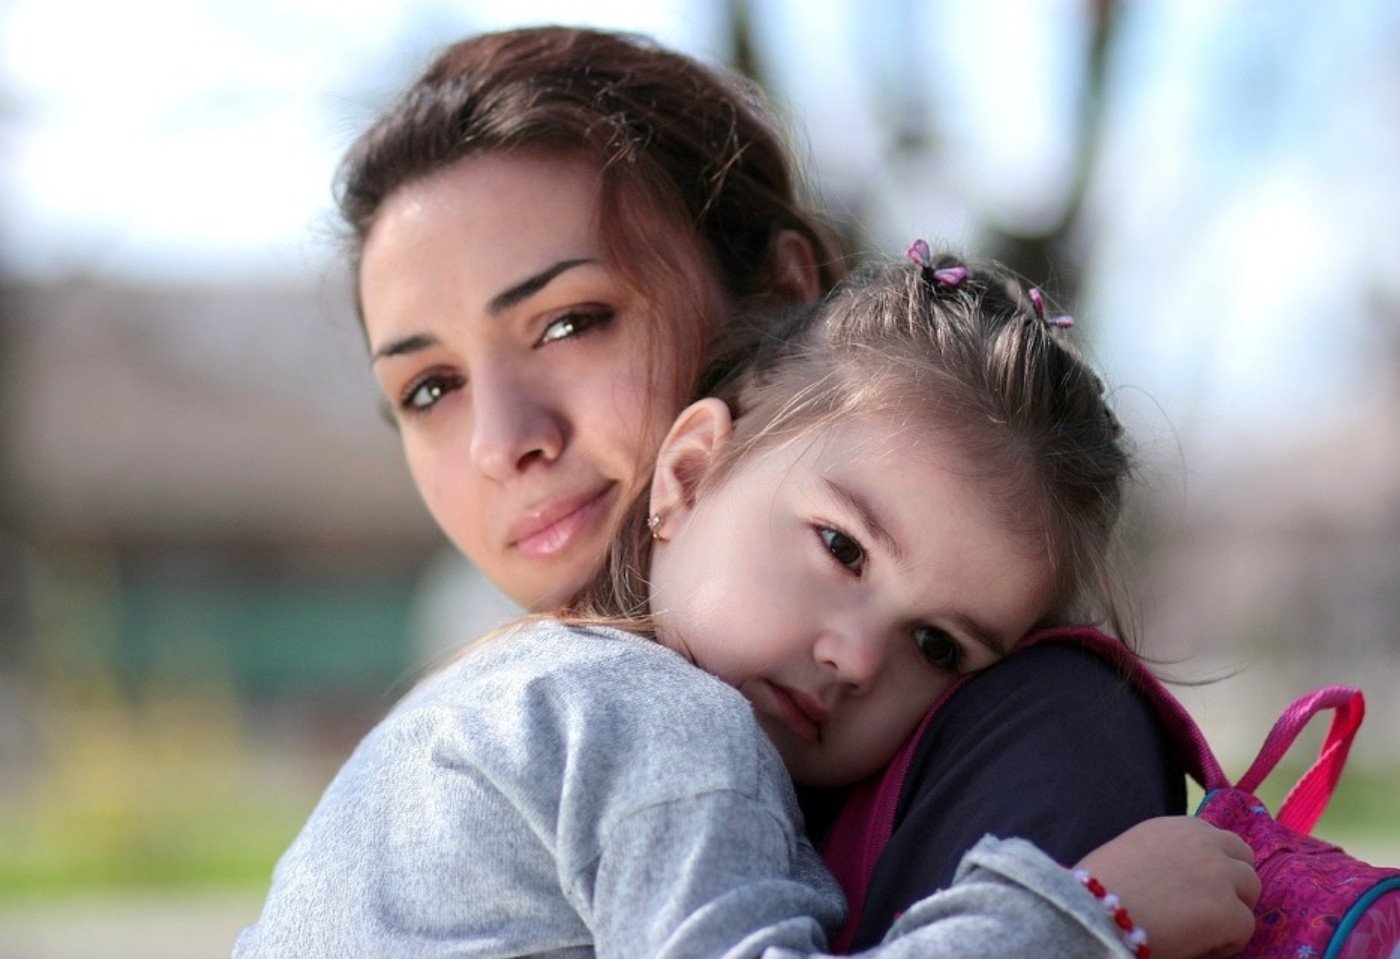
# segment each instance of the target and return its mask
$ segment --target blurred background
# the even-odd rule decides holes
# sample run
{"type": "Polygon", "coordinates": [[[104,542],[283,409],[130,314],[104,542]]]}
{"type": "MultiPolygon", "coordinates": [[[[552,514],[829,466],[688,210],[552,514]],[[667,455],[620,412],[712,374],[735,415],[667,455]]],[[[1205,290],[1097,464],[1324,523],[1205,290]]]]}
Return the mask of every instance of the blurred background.
{"type": "MultiPolygon", "coordinates": [[[[477,30],[551,21],[627,28],[756,76],[788,119],[815,194],[859,250],[899,253],[916,234],[1004,259],[1069,305],[1140,449],[1142,477],[1127,536],[1141,637],[1173,677],[1211,682],[1182,689],[1233,776],[1241,773],[1282,708],[1324,682],[1362,685],[1371,707],[1339,793],[1318,832],[1368,858],[1400,864],[1400,154],[1400,4],[1387,0],[1344,3],[1068,0],[655,0],[648,2],[225,0],[2,0],[0,21],[0,958],[226,956],[238,928],[255,917],[273,865],[345,754],[468,618],[495,616],[496,601],[470,590],[415,495],[378,407],[339,259],[330,185],[339,153],[442,44],[477,30]]],[[[1289,757],[1295,775],[1320,739],[1315,730],[1289,757]]]]}

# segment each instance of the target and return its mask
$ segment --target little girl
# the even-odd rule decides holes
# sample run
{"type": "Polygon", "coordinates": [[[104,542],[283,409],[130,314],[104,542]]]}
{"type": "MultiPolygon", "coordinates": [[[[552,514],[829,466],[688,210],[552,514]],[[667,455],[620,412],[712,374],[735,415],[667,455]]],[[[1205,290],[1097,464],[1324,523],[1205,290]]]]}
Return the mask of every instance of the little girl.
{"type": "MultiPolygon", "coordinates": [[[[791,784],[848,785],[882,768],[957,674],[989,665],[1030,629],[1058,620],[1104,589],[1104,554],[1126,464],[1096,376],[1062,343],[1038,296],[989,271],[975,272],[916,243],[915,263],[877,269],[792,321],[791,337],[760,344],[744,375],[679,414],[660,450],[647,502],[638,502],[600,575],[563,618],[531,617],[480,644],[412,692],[357,748],[278,867],[262,917],[238,939],[235,956],[791,956],[818,953],[843,914],[840,894],[802,834],[791,784]]],[[[1146,934],[1157,957],[1222,954],[1248,940],[1257,885],[1245,844],[1194,819],[1151,820],[1089,855],[1081,865],[1119,895],[1140,926],[1111,914],[1082,881],[1023,841],[986,839],[966,855],[955,886],[908,909],[874,956],[1147,956],[1146,934]]]]}

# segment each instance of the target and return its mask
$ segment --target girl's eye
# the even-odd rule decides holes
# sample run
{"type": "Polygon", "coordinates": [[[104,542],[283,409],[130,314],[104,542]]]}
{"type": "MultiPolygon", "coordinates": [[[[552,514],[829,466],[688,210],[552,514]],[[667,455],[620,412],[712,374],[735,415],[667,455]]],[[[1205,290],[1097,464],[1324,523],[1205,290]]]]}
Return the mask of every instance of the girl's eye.
{"type": "Polygon", "coordinates": [[[957,671],[962,660],[961,648],[954,638],[944,630],[936,627],[923,626],[915,629],[913,633],[913,639],[920,652],[929,663],[938,669],[953,672],[957,671]]]}
{"type": "Polygon", "coordinates": [[[865,560],[865,551],[859,543],[839,530],[829,527],[818,527],[818,533],[826,549],[839,564],[858,575],[863,571],[865,560]]]}
{"type": "Polygon", "coordinates": [[[431,409],[445,396],[462,388],[465,384],[465,378],[459,374],[445,374],[437,373],[423,377],[413,382],[404,392],[399,404],[401,410],[409,414],[423,413],[431,409]]]}
{"type": "Polygon", "coordinates": [[[537,341],[536,346],[541,346],[557,341],[573,338],[605,324],[613,318],[614,310],[602,307],[589,310],[573,310],[554,319],[547,325],[537,341]]]}

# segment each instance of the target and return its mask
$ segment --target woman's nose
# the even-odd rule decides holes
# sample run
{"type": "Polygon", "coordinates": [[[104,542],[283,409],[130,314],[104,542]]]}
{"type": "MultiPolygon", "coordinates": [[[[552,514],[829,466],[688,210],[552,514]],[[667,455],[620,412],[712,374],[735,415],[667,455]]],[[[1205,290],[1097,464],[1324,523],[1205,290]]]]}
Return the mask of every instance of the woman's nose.
{"type": "Polygon", "coordinates": [[[471,461],[482,475],[499,480],[506,480],[538,462],[553,462],[563,452],[566,434],[565,424],[544,390],[515,378],[494,371],[474,380],[472,384],[472,420],[471,461]]]}

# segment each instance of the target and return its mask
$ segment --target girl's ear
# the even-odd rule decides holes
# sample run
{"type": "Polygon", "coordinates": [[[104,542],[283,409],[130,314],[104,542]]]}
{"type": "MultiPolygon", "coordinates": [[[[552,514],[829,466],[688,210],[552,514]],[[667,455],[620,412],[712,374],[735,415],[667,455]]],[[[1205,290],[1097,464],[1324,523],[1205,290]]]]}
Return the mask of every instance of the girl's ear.
{"type": "Polygon", "coordinates": [[[663,441],[658,454],[650,492],[650,513],[660,515],[668,522],[694,506],[697,489],[732,433],[733,422],[727,405],[717,398],[706,398],[690,405],[680,413],[663,441]]]}
{"type": "Polygon", "coordinates": [[[775,278],[774,291],[784,301],[796,304],[804,304],[817,300],[821,294],[821,283],[813,248],[807,237],[793,229],[784,229],[778,234],[774,251],[775,278]]]}

